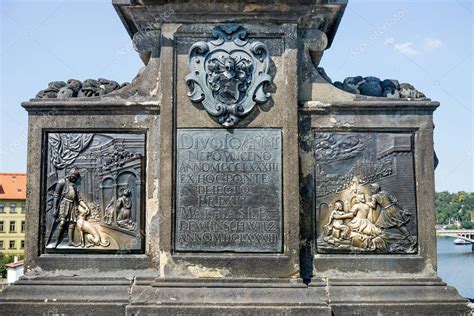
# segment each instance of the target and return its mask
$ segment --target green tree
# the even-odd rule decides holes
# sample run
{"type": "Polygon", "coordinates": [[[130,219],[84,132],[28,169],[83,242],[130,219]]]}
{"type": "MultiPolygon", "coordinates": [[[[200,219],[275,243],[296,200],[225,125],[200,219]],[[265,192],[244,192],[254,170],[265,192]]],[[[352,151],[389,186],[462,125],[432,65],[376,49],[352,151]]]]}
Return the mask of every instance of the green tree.
{"type": "Polygon", "coordinates": [[[436,193],[436,222],[439,224],[453,224],[454,221],[460,221],[462,228],[470,229],[474,227],[474,225],[471,221],[471,214],[474,210],[474,193],[470,193],[462,191],[456,193],[452,193],[445,191],[436,193]]]}
{"type": "Polygon", "coordinates": [[[0,252],[0,273],[2,278],[5,278],[7,275],[7,270],[5,266],[7,264],[13,262],[14,258],[14,257],[9,255],[5,255],[5,254],[0,252]]]}

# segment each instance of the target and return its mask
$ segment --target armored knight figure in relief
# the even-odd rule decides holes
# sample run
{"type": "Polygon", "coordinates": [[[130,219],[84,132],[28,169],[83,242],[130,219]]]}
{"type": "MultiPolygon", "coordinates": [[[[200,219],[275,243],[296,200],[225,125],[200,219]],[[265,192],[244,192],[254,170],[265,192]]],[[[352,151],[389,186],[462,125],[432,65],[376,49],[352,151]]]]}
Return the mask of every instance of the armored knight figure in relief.
{"type": "Polygon", "coordinates": [[[64,179],[59,180],[54,193],[53,215],[58,223],[57,229],[58,231],[58,237],[55,246],[56,249],[61,242],[66,226],[68,229],[68,246],[77,246],[74,242],[74,232],[77,220],[77,214],[79,205],[88,211],[88,207],[80,197],[76,187],[76,183],[79,179],[80,175],[77,169],[71,169],[68,174],[64,179]]]}

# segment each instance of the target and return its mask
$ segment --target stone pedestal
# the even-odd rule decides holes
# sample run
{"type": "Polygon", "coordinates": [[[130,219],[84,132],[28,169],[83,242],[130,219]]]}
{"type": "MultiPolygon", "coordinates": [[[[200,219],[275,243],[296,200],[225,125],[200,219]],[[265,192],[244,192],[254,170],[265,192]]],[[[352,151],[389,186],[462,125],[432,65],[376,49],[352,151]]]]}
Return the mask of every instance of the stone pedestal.
{"type": "Polygon", "coordinates": [[[0,295],[0,313],[37,314],[98,314],[349,315],[468,315],[466,300],[436,277],[434,198],[433,110],[439,105],[409,87],[367,78],[333,85],[323,71],[317,67],[325,49],[329,49],[346,6],[345,1],[259,1],[142,1],[114,1],[113,3],[145,65],[130,85],[104,80],[54,82],[23,106],[29,113],[28,182],[26,264],[29,274],[0,295]],[[382,88],[386,97],[347,93],[382,88]]]}

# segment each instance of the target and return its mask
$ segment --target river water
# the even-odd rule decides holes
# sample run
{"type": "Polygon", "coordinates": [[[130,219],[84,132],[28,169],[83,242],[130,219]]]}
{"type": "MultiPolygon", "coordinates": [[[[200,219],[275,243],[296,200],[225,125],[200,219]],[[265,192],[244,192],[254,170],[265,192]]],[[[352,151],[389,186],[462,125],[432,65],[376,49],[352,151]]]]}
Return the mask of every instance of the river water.
{"type": "Polygon", "coordinates": [[[474,253],[471,249],[471,245],[453,245],[453,238],[445,237],[438,237],[437,240],[438,266],[438,274],[448,285],[456,287],[462,296],[474,299],[474,253]]]}

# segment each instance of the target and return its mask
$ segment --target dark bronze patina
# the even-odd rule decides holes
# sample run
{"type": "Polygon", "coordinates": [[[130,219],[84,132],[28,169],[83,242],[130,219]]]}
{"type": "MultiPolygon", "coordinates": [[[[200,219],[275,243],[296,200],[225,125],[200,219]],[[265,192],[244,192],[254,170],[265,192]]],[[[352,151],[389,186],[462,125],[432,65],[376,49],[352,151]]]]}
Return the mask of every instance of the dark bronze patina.
{"type": "Polygon", "coordinates": [[[143,192],[142,176],[145,155],[144,134],[136,133],[125,134],[113,133],[48,133],[46,200],[45,230],[45,247],[47,252],[108,252],[112,251],[129,252],[143,251],[142,215],[144,211],[142,200],[143,192]]]}
{"type": "Polygon", "coordinates": [[[282,188],[281,133],[276,129],[243,129],[229,131],[222,129],[180,129],[177,136],[176,199],[175,250],[180,251],[241,252],[280,252],[282,248],[282,188]]]}
{"type": "Polygon", "coordinates": [[[317,237],[317,249],[319,253],[417,253],[416,203],[414,192],[414,173],[412,143],[412,135],[408,133],[390,133],[382,132],[376,133],[346,132],[332,133],[316,132],[314,145],[315,163],[317,237]]]}

